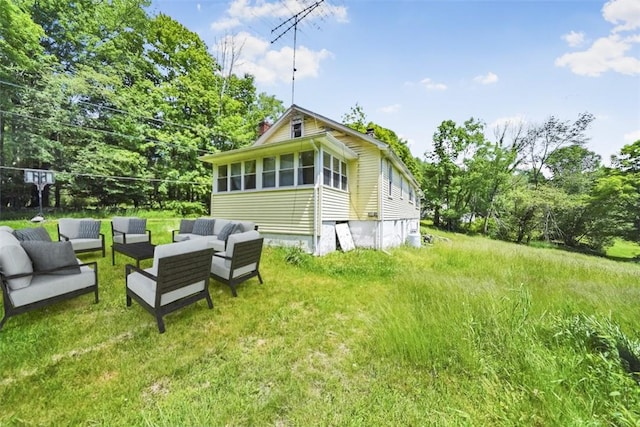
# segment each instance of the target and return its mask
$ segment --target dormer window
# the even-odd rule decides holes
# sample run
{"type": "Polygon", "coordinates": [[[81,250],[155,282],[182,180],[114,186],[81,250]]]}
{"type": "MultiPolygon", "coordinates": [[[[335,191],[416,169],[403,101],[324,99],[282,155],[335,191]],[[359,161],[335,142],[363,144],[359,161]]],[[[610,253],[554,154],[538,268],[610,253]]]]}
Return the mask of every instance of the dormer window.
{"type": "Polygon", "coordinates": [[[303,121],[301,117],[296,117],[292,119],[291,124],[291,137],[294,138],[298,138],[303,136],[303,121]]]}

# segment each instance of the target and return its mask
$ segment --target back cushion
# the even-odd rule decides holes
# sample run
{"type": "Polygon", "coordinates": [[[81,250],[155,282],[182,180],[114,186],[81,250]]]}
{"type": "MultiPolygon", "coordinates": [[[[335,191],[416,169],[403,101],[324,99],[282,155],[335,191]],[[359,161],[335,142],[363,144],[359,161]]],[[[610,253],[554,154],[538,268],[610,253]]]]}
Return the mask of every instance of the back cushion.
{"type": "Polygon", "coordinates": [[[129,219],[131,218],[127,217],[117,217],[117,216],[112,218],[112,222],[113,228],[116,231],[122,232],[124,233],[128,232],[129,219]]]}
{"type": "Polygon", "coordinates": [[[216,219],[214,227],[214,231],[213,233],[214,235],[218,235],[227,224],[231,222],[230,220],[224,219],[216,219]]]}
{"type": "MultiPolygon", "coordinates": [[[[0,270],[7,276],[26,273],[32,273],[33,271],[31,260],[14,235],[6,231],[0,231],[0,270]]],[[[29,286],[33,277],[30,276],[19,278],[8,280],[8,287],[12,290],[17,290],[29,286]]]]}
{"type": "Polygon", "coordinates": [[[69,238],[77,238],[78,236],[80,220],[76,219],[66,218],[62,218],[58,220],[58,229],[61,234],[69,238]]]}
{"type": "Polygon", "coordinates": [[[208,248],[206,239],[197,238],[197,239],[186,240],[181,242],[172,243],[157,245],[154,250],[154,256],[152,268],[154,272],[157,272],[158,264],[158,260],[161,258],[200,250],[208,248]]]}
{"type": "Polygon", "coordinates": [[[205,218],[200,218],[195,220],[192,231],[193,234],[202,235],[202,236],[213,235],[214,227],[215,223],[215,219],[205,218]]]}

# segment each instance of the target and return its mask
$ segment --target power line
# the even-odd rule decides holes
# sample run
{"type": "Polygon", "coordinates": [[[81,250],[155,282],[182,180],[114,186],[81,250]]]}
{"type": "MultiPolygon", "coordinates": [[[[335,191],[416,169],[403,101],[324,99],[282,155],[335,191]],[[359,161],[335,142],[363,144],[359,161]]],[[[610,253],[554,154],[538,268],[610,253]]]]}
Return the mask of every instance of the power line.
{"type": "MultiPolygon", "coordinates": [[[[97,132],[113,136],[117,136],[131,140],[138,140],[142,142],[146,142],[171,146],[175,148],[193,150],[200,154],[212,154],[212,152],[203,149],[186,147],[178,144],[142,137],[133,136],[103,129],[94,128],[86,126],[73,124],[62,123],[58,122],[57,124],[65,127],[79,129],[92,132],[97,132]]],[[[38,121],[46,121],[47,119],[14,112],[6,110],[0,109],[0,113],[2,113],[38,121]]]]}
{"type": "MultiPolygon", "coordinates": [[[[111,179],[131,181],[155,182],[162,183],[185,184],[196,185],[211,185],[208,183],[204,183],[192,181],[184,181],[155,178],[130,177],[122,176],[117,176],[94,174],[52,171],[57,175],[67,176],[98,178],[104,179],[106,178],[111,179]]],[[[24,171],[28,168],[22,168],[6,166],[0,166],[0,169],[19,171],[24,171]]]]}

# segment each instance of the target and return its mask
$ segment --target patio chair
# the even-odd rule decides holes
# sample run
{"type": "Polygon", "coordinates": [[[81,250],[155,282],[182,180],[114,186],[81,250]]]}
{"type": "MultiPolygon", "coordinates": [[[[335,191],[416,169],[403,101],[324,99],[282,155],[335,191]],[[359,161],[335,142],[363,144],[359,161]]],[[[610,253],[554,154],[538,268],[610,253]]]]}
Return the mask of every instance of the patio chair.
{"type": "Polygon", "coordinates": [[[130,243],[151,242],[151,231],[146,228],[146,219],[134,217],[113,217],[111,222],[112,236],[112,242],[117,243],[126,244],[130,243]]]}
{"type": "Polygon", "coordinates": [[[259,283],[263,283],[259,270],[259,267],[264,239],[260,235],[258,231],[251,231],[242,233],[230,235],[228,239],[225,252],[215,252],[211,264],[211,276],[217,281],[230,286],[233,297],[237,297],[236,286],[241,283],[253,277],[258,277],[259,283]]]}
{"type": "Polygon", "coordinates": [[[160,245],[156,246],[154,254],[153,267],[144,270],[130,264],[125,266],[126,296],[126,304],[130,307],[133,298],[156,318],[160,334],[166,332],[162,316],[205,298],[209,308],[213,308],[213,304],[208,290],[210,265],[214,249],[206,247],[205,239],[160,245]]]}
{"type": "Polygon", "coordinates": [[[101,251],[103,258],[105,255],[105,238],[104,234],[100,232],[101,221],[88,218],[79,219],[71,218],[60,218],[57,226],[58,236],[58,241],[70,241],[75,253],[79,253],[101,251]]]}

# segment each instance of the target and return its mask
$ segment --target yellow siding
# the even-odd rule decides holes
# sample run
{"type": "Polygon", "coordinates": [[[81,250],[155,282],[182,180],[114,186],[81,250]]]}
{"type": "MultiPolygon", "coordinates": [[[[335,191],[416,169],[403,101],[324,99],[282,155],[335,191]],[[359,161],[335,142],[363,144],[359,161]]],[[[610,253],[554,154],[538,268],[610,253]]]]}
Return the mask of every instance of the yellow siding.
{"type": "MultiPolygon", "coordinates": [[[[284,120],[281,127],[275,131],[275,133],[264,143],[266,144],[284,141],[292,139],[291,136],[291,119],[287,120],[284,120]]],[[[324,131],[325,128],[324,123],[318,121],[313,118],[307,117],[305,115],[303,123],[303,136],[313,135],[324,131]]]]}
{"type": "Polygon", "coordinates": [[[385,160],[383,170],[383,183],[382,187],[383,191],[382,197],[383,205],[383,220],[389,220],[404,219],[419,218],[419,210],[416,206],[414,196],[414,202],[409,202],[408,185],[406,178],[400,176],[400,172],[397,168],[393,167],[392,178],[392,186],[391,197],[389,194],[389,183],[388,168],[389,162],[385,160]],[[401,185],[405,187],[401,191],[401,185]]]}
{"type": "Polygon", "coordinates": [[[346,192],[325,186],[321,188],[320,193],[322,220],[329,221],[345,221],[349,219],[349,194],[346,192]]]}
{"type": "Polygon", "coordinates": [[[379,214],[379,200],[378,193],[380,170],[380,153],[378,149],[368,144],[364,145],[361,141],[355,141],[351,138],[339,138],[344,144],[357,153],[359,157],[357,161],[351,162],[349,170],[349,191],[351,196],[350,211],[350,219],[357,220],[375,220],[375,217],[369,217],[369,212],[375,212],[379,214]]]}
{"type": "Polygon", "coordinates": [[[253,221],[259,226],[259,230],[266,233],[277,233],[309,235],[313,234],[314,223],[313,219],[314,209],[313,188],[303,189],[280,190],[243,193],[213,193],[211,205],[212,217],[239,220],[253,221]]]}

